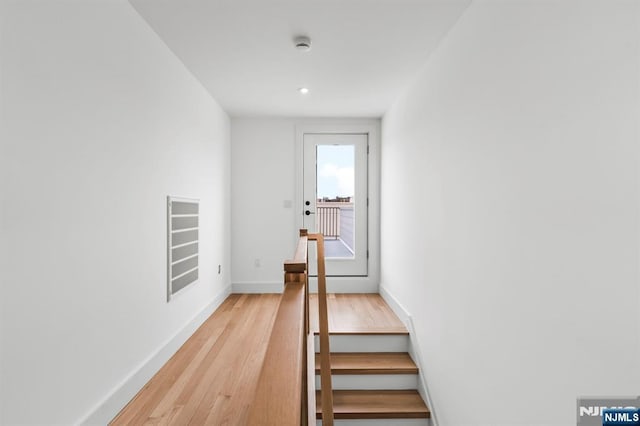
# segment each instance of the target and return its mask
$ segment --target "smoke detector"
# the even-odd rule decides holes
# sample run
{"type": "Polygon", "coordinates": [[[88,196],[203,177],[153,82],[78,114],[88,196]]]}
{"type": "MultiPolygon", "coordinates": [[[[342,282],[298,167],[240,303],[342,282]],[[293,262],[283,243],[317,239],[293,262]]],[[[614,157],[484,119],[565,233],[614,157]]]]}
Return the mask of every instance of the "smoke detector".
{"type": "Polygon", "coordinates": [[[297,36],[294,40],[294,42],[296,49],[303,51],[309,51],[311,48],[311,39],[307,36],[297,36]]]}

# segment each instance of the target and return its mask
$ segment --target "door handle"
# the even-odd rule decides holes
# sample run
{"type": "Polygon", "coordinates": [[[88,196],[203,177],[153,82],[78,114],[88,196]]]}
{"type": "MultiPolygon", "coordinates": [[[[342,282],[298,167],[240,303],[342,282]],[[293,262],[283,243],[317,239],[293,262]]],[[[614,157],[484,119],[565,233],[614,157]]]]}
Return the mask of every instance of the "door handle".
{"type": "Polygon", "coordinates": [[[315,213],[308,210],[305,211],[305,215],[307,215],[307,216],[312,214],[316,214],[315,213]]]}

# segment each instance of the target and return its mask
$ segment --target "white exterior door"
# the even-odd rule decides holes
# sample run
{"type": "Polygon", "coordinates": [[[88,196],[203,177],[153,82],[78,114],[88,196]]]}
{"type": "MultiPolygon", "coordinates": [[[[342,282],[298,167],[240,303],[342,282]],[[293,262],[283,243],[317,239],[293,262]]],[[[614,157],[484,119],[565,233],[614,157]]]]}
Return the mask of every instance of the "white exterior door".
{"type": "MultiPolygon", "coordinates": [[[[368,227],[367,170],[368,134],[323,134],[305,133],[303,137],[303,226],[311,233],[320,233],[324,234],[326,269],[327,276],[368,276],[368,227]]],[[[309,254],[311,275],[316,275],[316,257],[315,246],[311,243],[309,254]]]]}

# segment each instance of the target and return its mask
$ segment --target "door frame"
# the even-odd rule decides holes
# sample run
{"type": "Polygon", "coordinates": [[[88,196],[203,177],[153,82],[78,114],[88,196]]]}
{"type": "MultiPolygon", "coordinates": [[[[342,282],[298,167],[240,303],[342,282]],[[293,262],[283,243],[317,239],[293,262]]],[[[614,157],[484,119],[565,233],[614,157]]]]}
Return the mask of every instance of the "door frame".
{"type": "MultiPolygon", "coordinates": [[[[303,211],[314,210],[313,216],[302,215],[303,222],[309,231],[316,229],[312,223],[317,223],[319,212],[317,202],[318,175],[317,164],[318,146],[325,146],[330,147],[334,144],[353,147],[354,192],[353,208],[354,214],[354,227],[353,231],[354,239],[352,243],[353,257],[349,258],[342,257],[334,258],[328,257],[329,251],[325,245],[326,277],[368,277],[368,209],[367,205],[368,191],[368,163],[369,135],[362,133],[342,133],[338,134],[318,133],[309,133],[305,132],[303,136],[303,151],[304,155],[303,166],[303,190],[304,200],[303,211]],[[313,191],[313,196],[308,192],[313,191]],[[307,206],[308,201],[311,205],[307,206]]],[[[312,277],[316,277],[316,267],[315,263],[309,263],[309,274],[313,273],[312,277]]],[[[316,251],[313,243],[309,248],[309,255],[315,259],[316,251]]]]}
{"type": "MultiPolygon", "coordinates": [[[[338,293],[377,293],[379,288],[380,270],[380,119],[362,119],[360,120],[325,120],[301,121],[295,125],[295,191],[294,204],[295,218],[293,242],[297,241],[297,230],[303,226],[303,149],[304,133],[321,134],[367,134],[369,146],[367,178],[367,195],[369,200],[368,211],[368,275],[361,277],[327,277],[327,291],[338,293]]],[[[315,280],[310,282],[310,291],[316,292],[315,280]]]]}

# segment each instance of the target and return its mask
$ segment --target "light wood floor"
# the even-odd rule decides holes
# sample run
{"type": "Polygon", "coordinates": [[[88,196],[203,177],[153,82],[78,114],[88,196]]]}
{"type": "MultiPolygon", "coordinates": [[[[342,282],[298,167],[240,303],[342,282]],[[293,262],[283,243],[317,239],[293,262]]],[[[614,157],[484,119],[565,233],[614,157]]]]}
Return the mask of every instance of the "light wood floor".
{"type": "MultiPolygon", "coordinates": [[[[328,317],[330,333],[337,334],[345,333],[354,334],[367,334],[400,333],[407,332],[406,328],[382,298],[379,294],[328,294],[328,317]]],[[[313,294],[310,297],[310,322],[312,330],[318,332],[317,295],[313,294]]]]}
{"type": "MultiPolygon", "coordinates": [[[[248,406],[252,401],[278,304],[280,295],[234,295],[230,296],[145,386],[110,424],[115,425],[245,425],[248,406]]],[[[357,332],[362,333],[401,332],[407,330],[378,294],[330,294],[328,302],[330,332],[339,333],[357,332]]],[[[312,325],[317,323],[317,301],[312,295],[311,310],[312,325]]]]}

